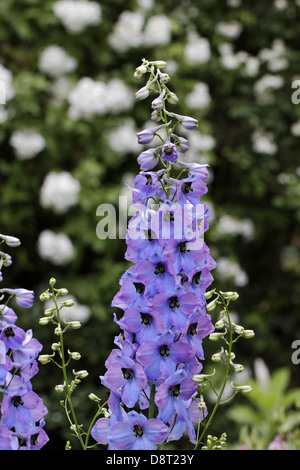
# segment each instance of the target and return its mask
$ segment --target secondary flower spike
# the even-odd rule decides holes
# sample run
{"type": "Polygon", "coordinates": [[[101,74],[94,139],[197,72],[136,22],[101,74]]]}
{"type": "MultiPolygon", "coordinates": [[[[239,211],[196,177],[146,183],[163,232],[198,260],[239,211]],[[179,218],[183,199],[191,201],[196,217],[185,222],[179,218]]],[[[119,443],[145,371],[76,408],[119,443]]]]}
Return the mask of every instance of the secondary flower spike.
{"type": "Polygon", "coordinates": [[[138,135],[138,142],[142,145],[150,145],[155,135],[156,146],[142,151],[137,158],[140,170],[133,183],[132,200],[138,212],[129,220],[127,230],[125,259],[133,264],[121,276],[119,290],[113,298],[114,320],[121,330],[115,338],[115,345],[105,363],[107,370],[100,379],[110,391],[108,403],[109,418],[100,418],[93,427],[92,435],[97,442],[108,445],[108,450],[148,450],[159,448],[166,442],[180,439],[186,431],[191,442],[196,442],[195,427],[206,414],[197,395],[198,384],[191,377],[200,374],[205,355],[202,341],[215,330],[210,317],[206,310],[205,290],[214,281],[211,272],[216,265],[204,240],[204,234],[208,228],[209,209],[200,199],[207,192],[206,181],[208,174],[207,165],[186,163],[178,158],[179,152],[183,157],[189,148],[189,140],[174,133],[178,122],[188,130],[197,129],[197,119],[169,112],[165,107],[177,105],[178,99],[169,99],[176,95],[168,88],[170,78],[159,70],[166,65],[163,61],[150,62],[144,59],[134,75],[137,79],[149,74],[148,80],[137,95],[137,99],[153,94],[150,112],[158,123],[156,127],[142,130],[138,135]]]}

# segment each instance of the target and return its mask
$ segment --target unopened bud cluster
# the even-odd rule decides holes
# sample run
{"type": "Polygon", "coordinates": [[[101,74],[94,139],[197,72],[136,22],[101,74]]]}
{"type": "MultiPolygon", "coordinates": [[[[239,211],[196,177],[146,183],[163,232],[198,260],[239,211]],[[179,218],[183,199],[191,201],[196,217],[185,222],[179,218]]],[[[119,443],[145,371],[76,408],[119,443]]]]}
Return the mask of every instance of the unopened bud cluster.
{"type": "MultiPolygon", "coordinates": [[[[215,341],[224,340],[226,347],[222,346],[217,352],[212,355],[211,360],[216,363],[223,362],[231,372],[240,373],[244,371],[244,365],[235,362],[235,354],[232,350],[232,344],[236,342],[239,338],[253,338],[255,334],[253,330],[244,329],[246,328],[233,322],[230,316],[228,308],[230,301],[234,301],[238,299],[239,295],[235,292],[216,292],[216,288],[207,292],[204,295],[209,302],[206,307],[207,311],[212,312],[219,304],[223,307],[215,324],[215,331],[208,336],[211,341],[215,341]]],[[[215,374],[215,369],[212,374],[199,374],[193,376],[193,380],[201,385],[206,381],[209,381],[211,377],[215,374]]],[[[235,393],[247,393],[252,390],[249,385],[235,386],[231,381],[231,385],[235,393]]]]}

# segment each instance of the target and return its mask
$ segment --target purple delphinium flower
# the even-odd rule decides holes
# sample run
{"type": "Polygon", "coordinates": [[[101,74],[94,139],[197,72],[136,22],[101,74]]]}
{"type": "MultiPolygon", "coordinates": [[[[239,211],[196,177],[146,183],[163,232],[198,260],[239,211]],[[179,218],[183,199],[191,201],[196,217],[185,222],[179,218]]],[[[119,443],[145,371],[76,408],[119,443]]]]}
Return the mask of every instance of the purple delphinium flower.
{"type": "Polygon", "coordinates": [[[187,401],[196,393],[198,385],[191,378],[187,376],[185,370],[180,369],[167,378],[158,388],[155,399],[155,402],[159,410],[158,418],[167,423],[176,413],[179,420],[187,420],[189,419],[186,407],[184,403],[187,401]]]}
{"type": "Polygon", "coordinates": [[[17,450],[19,445],[19,442],[17,437],[12,434],[12,433],[6,425],[2,424],[0,424],[0,450],[17,450]]]}
{"type": "Polygon", "coordinates": [[[162,147],[162,160],[173,163],[177,161],[178,157],[177,148],[175,144],[169,141],[167,141],[162,147]]]}
{"type": "MultiPolygon", "coordinates": [[[[2,402],[1,409],[3,423],[9,428],[14,428],[16,432],[26,433],[30,431],[36,422],[37,422],[47,414],[47,409],[44,405],[42,400],[36,393],[32,391],[29,382],[25,388],[24,385],[17,383],[18,387],[15,387],[13,382],[5,391],[5,394],[2,402]]],[[[13,377],[12,382],[19,377],[13,377]]]]}
{"type": "MultiPolygon", "coordinates": [[[[25,331],[16,324],[17,316],[14,310],[8,306],[9,301],[14,298],[18,306],[28,309],[33,305],[34,295],[33,291],[21,288],[15,289],[6,288],[0,290],[0,294],[7,294],[7,299],[5,304],[0,305],[0,385],[1,389],[0,418],[0,450],[40,450],[49,439],[43,428],[45,422],[43,418],[48,412],[42,400],[32,389],[31,378],[39,372],[36,359],[43,346],[33,337],[32,330],[25,331]]],[[[0,252],[0,265],[8,266],[12,264],[10,255],[0,252]]],[[[5,241],[8,246],[15,247],[19,245],[19,240],[13,237],[5,237],[5,241]]]]}
{"type": "Polygon", "coordinates": [[[0,328],[2,328],[8,324],[12,324],[16,322],[17,318],[17,316],[13,309],[5,305],[0,305],[0,328]]]}
{"type": "Polygon", "coordinates": [[[17,304],[23,308],[28,308],[32,306],[33,305],[34,297],[34,292],[30,290],[21,288],[13,289],[9,289],[5,288],[7,289],[1,289],[0,292],[5,292],[12,296],[14,296],[17,304]]]}
{"type": "Polygon", "coordinates": [[[136,356],[138,361],[145,367],[145,371],[149,380],[152,381],[160,377],[161,375],[168,376],[174,372],[178,364],[183,363],[193,356],[193,351],[190,345],[179,342],[181,341],[174,342],[174,333],[170,329],[161,335],[154,341],[144,341],[137,350],[136,356]]]}
{"type": "Polygon", "coordinates": [[[147,383],[147,378],[143,369],[140,364],[138,364],[128,357],[123,357],[120,353],[114,355],[114,362],[109,367],[102,379],[102,383],[107,387],[113,390],[120,390],[122,400],[124,404],[130,408],[134,407],[138,399],[142,389],[146,387],[147,383]]]}
{"type": "Polygon", "coordinates": [[[146,171],[152,169],[158,164],[159,158],[157,154],[157,149],[148,149],[140,154],[137,160],[141,168],[141,170],[146,171]]]}
{"type": "Polygon", "coordinates": [[[152,102],[151,120],[164,123],[154,128],[146,129],[138,134],[138,143],[149,144],[160,129],[164,130],[165,138],[160,146],[146,150],[137,157],[141,170],[134,180],[132,191],[135,214],[128,222],[125,259],[133,264],[120,279],[120,289],[113,299],[112,306],[124,311],[120,314],[114,312],[114,321],[120,328],[120,334],[114,338],[117,349],[113,349],[105,364],[107,370],[100,380],[111,390],[108,402],[110,418],[100,418],[93,427],[92,435],[98,443],[108,444],[108,449],[153,449],[162,442],[179,439],[186,430],[192,443],[196,438],[194,426],[201,418],[196,394],[198,385],[191,378],[201,371],[204,354],[202,340],[214,330],[210,317],[206,312],[205,290],[212,282],[211,270],[215,268],[215,263],[203,238],[208,228],[209,208],[199,200],[207,191],[206,182],[208,175],[207,165],[191,164],[178,161],[178,152],[184,154],[189,148],[188,140],[174,134],[173,118],[189,130],[197,128],[197,119],[172,113],[165,109],[166,102],[171,95],[163,80],[156,88],[155,81],[160,73],[155,74],[151,65],[150,75],[151,88],[147,85],[147,95],[155,89],[160,96],[152,102]],[[126,409],[135,407],[143,411],[149,408],[148,421],[144,414],[126,409]],[[162,166],[155,172],[151,170],[157,165],[162,166]],[[155,408],[159,412],[155,420],[155,408]],[[173,119],[168,123],[166,117],[173,119]]]}
{"type": "Polygon", "coordinates": [[[154,450],[157,444],[161,444],[166,438],[169,432],[169,428],[164,423],[158,419],[148,419],[142,414],[136,412],[136,411],[132,411],[127,414],[128,422],[119,422],[113,425],[110,430],[108,435],[109,449],[114,450],[154,450]]]}

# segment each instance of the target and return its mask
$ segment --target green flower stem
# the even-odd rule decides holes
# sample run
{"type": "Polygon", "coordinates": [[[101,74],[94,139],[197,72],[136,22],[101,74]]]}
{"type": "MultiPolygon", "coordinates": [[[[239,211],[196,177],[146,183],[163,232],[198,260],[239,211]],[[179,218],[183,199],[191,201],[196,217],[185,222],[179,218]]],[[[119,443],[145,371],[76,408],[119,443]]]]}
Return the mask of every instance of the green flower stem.
{"type": "MultiPolygon", "coordinates": [[[[74,425],[75,423],[76,430],[76,435],[80,442],[82,449],[86,451],[86,447],[81,435],[81,430],[78,424],[75,412],[73,406],[71,398],[70,388],[68,383],[68,379],[66,369],[66,365],[64,349],[63,332],[61,332],[59,336],[60,340],[60,351],[62,364],[61,366],[65,384],[65,389],[66,403],[68,404],[74,425]]],[[[58,321],[59,326],[61,327],[61,321],[59,313],[59,309],[53,287],[52,286],[53,299],[56,309],[58,321]]],[[[65,405],[66,413],[67,411],[67,405],[65,405]]],[[[68,418],[70,413],[67,413],[68,418]]]]}
{"type": "Polygon", "coordinates": [[[154,403],[155,395],[155,386],[153,383],[150,388],[150,400],[148,414],[148,419],[154,418],[155,406],[155,401],[154,403]]]}
{"type": "MultiPolygon", "coordinates": [[[[228,355],[227,359],[226,364],[225,376],[223,384],[219,393],[217,401],[209,418],[205,425],[204,429],[194,448],[194,450],[198,449],[216,413],[220,405],[226,403],[227,400],[223,402],[221,402],[222,397],[228,380],[230,377],[230,359],[232,350],[233,340],[233,330],[229,313],[228,309],[228,305],[224,298],[219,293],[219,297],[220,297],[224,306],[229,327],[228,355]]],[[[233,397],[229,398],[232,399],[233,397]]]]}

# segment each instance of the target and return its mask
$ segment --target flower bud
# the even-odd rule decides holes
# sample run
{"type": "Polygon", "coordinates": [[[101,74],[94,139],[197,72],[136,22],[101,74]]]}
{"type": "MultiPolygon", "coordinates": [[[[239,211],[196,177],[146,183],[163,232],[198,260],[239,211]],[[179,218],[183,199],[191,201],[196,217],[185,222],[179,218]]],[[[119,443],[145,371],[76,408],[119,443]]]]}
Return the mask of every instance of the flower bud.
{"type": "Polygon", "coordinates": [[[73,369],[73,373],[77,378],[82,379],[88,376],[88,372],[85,370],[83,370],[76,372],[73,369]]]}
{"type": "Polygon", "coordinates": [[[167,96],[166,95],[167,101],[171,104],[177,104],[178,100],[178,98],[176,94],[170,91],[168,91],[167,96]]]}
{"type": "Polygon", "coordinates": [[[98,402],[100,400],[94,393],[90,393],[88,396],[91,401],[95,401],[98,402]]]}
{"type": "Polygon", "coordinates": [[[244,371],[244,366],[241,364],[236,364],[232,363],[231,365],[232,365],[236,373],[240,373],[244,371]]]}
{"type": "Polygon", "coordinates": [[[202,411],[206,410],[207,407],[202,395],[200,396],[200,400],[198,404],[198,408],[201,412],[202,411]]]}
{"type": "Polygon", "coordinates": [[[242,335],[243,335],[244,331],[245,331],[244,327],[243,327],[239,325],[235,325],[234,323],[234,330],[237,334],[242,335]]]}
{"type": "Polygon", "coordinates": [[[224,332],[216,332],[212,333],[209,335],[209,339],[212,341],[217,341],[225,335],[226,335],[227,331],[226,328],[224,332]]]}
{"type": "Polygon", "coordinates": [[[159,76],[160,83],[164,84],[168,83],[169,79],[170,81],[170,76],[166,73],[160,73],[159,76]]]}
{"type": "Polygon", "coordinates": [[[193,376],[192,379],[193,381],[197,383],[201,383],[207,379],[208,378],[214,375],[215,373],[215,368],[212,374],[198,374],[193,376]]]}
{"type": "Polygon", "coordinates": [[[81,327],[81,323],[78,321],[72,321],[67,323],[69,327],[75,329],[79,329],[81,327]]]}
{"type": "Polygon", "coordinates": [[[60,295],[62,295],[63,296],[68,294],[68,290],[65,288],[61,288],[57,290],[57,294],[60,295]]]}
{"type": "Polygon", "coordinates": [[[56,385],[55,387],[55,391],[59,392],[59,393],[64,391],[64,387],[65,389],[64,385],[56,385]]]}
{"type": "Polygon", "coordinates": [[[252,391],[252,387],[249,385],[242,385],[238,386],[233,384],[233,382],[231,382],[231,385],[234,390],[238,392],[244,393],[248,393],[252,391]]]}
{"type": "Polygon", "coordinates": [[[141,100],[146,99],[149,95],[150,92],[148,87],[146,86],[144,86],[135,93],[136,99],[141,100]]]}
{"type": "Polygon", "coordinates": [[[220,320],[215,323],[215,327],[216,329],[220,329],[224,327],[225,322],[223,318],[220,319],[220,320]]]}
{"type": "Polygon", "coordinates": [[[51,319],[53,318],[49,317],[43,317],[39,319],[39,324],[43,326],[49,324],[47,323],[51,322],[51,319]]]}
{"type": "Polygon", "coordinates": [[[38,360],[42,365],[46,364],[51,361],[52,355],[41,355],[39,357],[38,355],[38,360]]]}
{"type": "Polygon", "coordinates": [[[68,352],[71,358],[75,360],[79,360],[81,357],[80,353],[78,352],[70,352],[68,349],[68,352]]]}
{"type": "Polygon", "coordinates": [[[62,334],[62,330],[60,326],[57,326],[54,331],[54,334],[58,336],[62,334]]]}
{"type": "Polygon", "coordinates": [[[51,296],[51,294],[50,293],[46,291],[47,292],[42,293],[39,298],[40,298],[41,301],[45,301],[50,300],[51,296]]]}
{"type": "Polygon", "coordinates": [[[60,343],[52,343],[51,348],[53,351],[56,351],[60,349],[60,343]]]}
{"type": "Polygon", "coordinates": [[[63,302],[62,303],[61,305],[66,307],[70,307],[75,305],[75,303],[73,299],[69,299],[63,302]]]}
{"type": "Polygon", "coordinates": [[[52,287],[54,287],[54,286],[56,283],[56,279],[52,277],[49,281],[49,285],[52,287]]]}
{"type": "Polygon", "coordinates": [[[208,300],[212,297],[216,290],[217,289],[214,289],[205,293],[204,294],[205,299],[208,300]]]}
{"type": "Polygon", "coordinates": [[[6,244],[7,245],[11,247],[18,247],[21,243],[19,239],[15,237],[11,236],[4,235],[0,234],[0,238],[4,240],[6,244]]]}
{"type": "Polygon", "coordinates": [[[216,298],[206,305],[206,309],[207,311],[211,311],[214,310],[217,304],[217,298],[218,300],[217,296],[216,298]]]}
{"type": "Polygon", "coordinates": [[[217,353],[213,354],[211,358],[213,360],[211,361],[218,362],[221,360],[222,356],[222,355],[224,352],[224,348],[222,347],[220,351],[217,353]]]}
{"type": "Polygon", "coordinates": [[[240,295],[236,292],[224,292],[220,291],[221,294],[225,299],[230,300],[236,300],[239,296],[240,295]]]}
{"type": "Polygon", "coordinates": [[[255,336],[255,332],[252,330],[244,330],[243,335],[242,333],[242,337],[243,337],[247,339],[253,338],[255,336]]]}
{"type": "Polygon", "coordinates": [[[134,76],[137,79],[141,77],[141,76],[147,72],[147,67],[144,65],[140,65],[142,66],[137,67],[135,71],[134,76]]]}
{"type": "Polygon", "coordinates": [[[164,61],[158,60],[156,61],[150,61],[149,64],[156,66],[158,68],[163,68],[167,66],[167,63],[164,61]]]}

